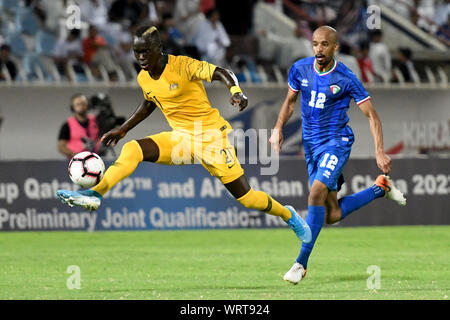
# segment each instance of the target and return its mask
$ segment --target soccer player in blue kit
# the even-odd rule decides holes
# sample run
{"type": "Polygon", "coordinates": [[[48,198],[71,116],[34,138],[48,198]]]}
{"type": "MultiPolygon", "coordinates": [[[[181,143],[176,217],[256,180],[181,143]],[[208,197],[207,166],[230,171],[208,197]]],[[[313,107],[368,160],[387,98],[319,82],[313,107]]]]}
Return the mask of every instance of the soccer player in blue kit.
{"type": "Polygon", "coordinates": [[[291,268],[282,278],[296,285],[306,274],[308,260],[315,242],[324,223],[333,224],[343,219],[352,212],[367,204],[373,200],[384,196],[402,205],[406,205],[406,200],[387,175],[391,169],[391,158],[384,152],[381,122],[371,102],[370,96],[354,73],[342,63],[335,60],[334,55],[338,49],[337,32],[333,27],[323,26],[314,31],[312,41],[314,56],[296,61],[290,69],[288,80],[289,89],[279,114],[270,142],[275,151],[280,151],[283,141],[282,128],[291,116],[299,93],[301,93],[302,132],[305,155],[310,181],[310,188],[306,221],[311,228],[312,242],[302,244],[300,254],[291,268]],[[347,112],[352,97],[368,119],[375,146],[376,163],[384,174],[379,176],[371,187],[358,193],[337,200],[337,194],[344,180],[341,172],[350,155],[354,137],[352,130],[347,124],[349,120],[347,112]]]}

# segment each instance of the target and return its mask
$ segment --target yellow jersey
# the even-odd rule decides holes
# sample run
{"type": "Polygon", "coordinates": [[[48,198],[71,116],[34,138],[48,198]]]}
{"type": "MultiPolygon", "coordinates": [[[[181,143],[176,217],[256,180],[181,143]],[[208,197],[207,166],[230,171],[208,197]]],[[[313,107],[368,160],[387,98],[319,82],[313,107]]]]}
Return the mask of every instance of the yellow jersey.
{"type": "Polygon", "coordinates": [[[207,96],[202,80],[211,82],[216,66],[205,61],[201,61],[185,56],[178,56],[168,55],[168,61],[160,78],[156,80],[152,78],[147,71],[141,70],[137,78],[145,99],[154,102],[162,111],[172,129],[194,131],[194,121],[198,129],[198,121],[201,121],[202,130],[221,127],[228,123],[221,116],[218,110],[212,107],[207,96]]]}

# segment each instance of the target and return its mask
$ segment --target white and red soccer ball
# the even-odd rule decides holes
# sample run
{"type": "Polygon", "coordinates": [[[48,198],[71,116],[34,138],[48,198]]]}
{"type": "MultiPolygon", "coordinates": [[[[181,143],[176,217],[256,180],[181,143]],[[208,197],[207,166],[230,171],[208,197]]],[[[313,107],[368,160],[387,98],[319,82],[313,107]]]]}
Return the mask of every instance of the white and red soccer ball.
{"type": "Polygon", "coordinates": [[[80,186],[85,188],[89,188],[98,184],[103,177],[105,170],[105,166],[101,158],[95,153],[89,151],[85,151],[75,155],[70,161],[68,168],[69,176],[74,183],[80,186]]]}

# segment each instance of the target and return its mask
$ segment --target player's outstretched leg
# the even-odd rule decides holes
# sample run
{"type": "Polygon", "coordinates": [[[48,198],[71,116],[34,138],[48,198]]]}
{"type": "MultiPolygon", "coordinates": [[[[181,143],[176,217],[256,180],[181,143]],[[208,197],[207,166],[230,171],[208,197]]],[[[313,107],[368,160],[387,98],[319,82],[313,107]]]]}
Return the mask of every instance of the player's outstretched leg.
{"type": "Polygon", "coordinates": [[[143,159],[143,152],[140,145],[136,140],[133,140],[124,144],[120,155],[113,165],[111,165],[105,173],[103,178],[98,185],[88,190],[78,191],[62,190],[58,190],[56,194],[59,199],[70,206],[75,206],[82,207],[90,211],[97,210],[101,203],[103,195],[112,188],[119,182],[133,173],[137,166],[143,159]]]}
{"type": "Polygon", "coordinates": [[[375,199],[385,197],[396,202],[397,203],[402,206],[406,205],[406,200],[404,196],[400,190],[396,188],[389,177],[385,175],[379,175],[372,186],[362,191],[355,194],[344,197],[338,200],[341,211],[340,219],[333,221],[329,221],[333,223],[343,219],[353,212],[366,205],[375,199]]]}

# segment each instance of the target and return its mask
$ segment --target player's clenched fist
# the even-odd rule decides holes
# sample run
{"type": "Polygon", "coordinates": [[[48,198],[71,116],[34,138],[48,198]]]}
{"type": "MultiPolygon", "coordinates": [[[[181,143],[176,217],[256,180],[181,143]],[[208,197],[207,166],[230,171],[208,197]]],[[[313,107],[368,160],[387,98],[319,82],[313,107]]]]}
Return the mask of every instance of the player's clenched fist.
{"type": "Polygon", "coordinates": [[[105,133],[100,140],[108,146],[110,145],[114,147],[120,139],[121,139],[126,135],[126,131],[121,128],[117,128],[105,133]]]}
{"type": "Polygon", "coordinates": [[[384,174],[388,174],[391,170],[391,159],[388,155],[383,152],[376,154],[376,158],[377,164],[380,169],[384,174]]]}
{"type": "Polygon", "coordinates": [[[239,111],[241,111],[245,109],[247,107],[248,103],[248,99],[242,92],[238,92],[234,94],[233,94],[230,100],[230,102],[233,106],[238,107],[239,107],[239,111]]]}

